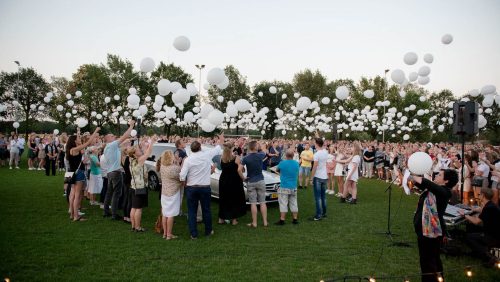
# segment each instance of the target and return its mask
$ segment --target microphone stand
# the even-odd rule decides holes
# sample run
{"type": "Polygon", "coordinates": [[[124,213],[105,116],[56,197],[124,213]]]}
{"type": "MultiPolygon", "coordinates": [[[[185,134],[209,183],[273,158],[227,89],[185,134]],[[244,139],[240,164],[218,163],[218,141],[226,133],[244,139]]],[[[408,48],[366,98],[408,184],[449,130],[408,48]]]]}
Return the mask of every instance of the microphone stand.
{"type": "Polygon", "coordinates": [[[388,187],[386,188],[385,192],[388,192],[388,200],[387,221],[387,230],[388,231],[379,233],[380,234],[385,235],[391,240],[391,244],[392,246],[405,247],[410,247],[409,243],[403,242],[395,242],[392,238],[399,235],[391,232],[391,208],[392,190],[392,186],[397,178],[393,179],[395,180],[392,180],[388,187]]]}

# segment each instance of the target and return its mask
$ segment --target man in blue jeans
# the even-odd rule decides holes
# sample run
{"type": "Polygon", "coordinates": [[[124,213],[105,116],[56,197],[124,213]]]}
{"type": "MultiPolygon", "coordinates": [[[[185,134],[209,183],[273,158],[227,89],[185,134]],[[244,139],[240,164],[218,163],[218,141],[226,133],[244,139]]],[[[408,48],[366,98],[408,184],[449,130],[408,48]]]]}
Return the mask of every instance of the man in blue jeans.
{"type": "Polygon", "coordinates": [[[312,179],[311,181],[313,185],[315,203],[316,207],[316,212],[314,217],[309,220],[318,221],[326,217],[326,197],[325,197],[327,186],[328,177],[327,172],[326,163],[328,158],[328,154],[327,150],[323,148],[324,142],[322,138],[315,138],[315,147],[317,150],[313,157],[314,163],[311,173],[312,179]]]}
{"type": "Polygon", "coordinates": [[[220,135],[218,139],[218,145],[214,148],[210,150],[202,151],[200,142],[196,141],[191,143],[191,153],[188,157],[184,159],[180,174],[180,181],[185,182],[185,194],[187,199],[188,211],[188,223],[191,239],[197,239],[198,235],[197,223],[196,220],[199,201],[201,205],[203,220],[205,227],[205,235],[209,236],[213,234],[212,223],[212,219],[210,207],[211,199],[211,187],[210,189],[212,159],[214,156],[222,154],[221,146],[224,142],[224,136],[220,135]]]}

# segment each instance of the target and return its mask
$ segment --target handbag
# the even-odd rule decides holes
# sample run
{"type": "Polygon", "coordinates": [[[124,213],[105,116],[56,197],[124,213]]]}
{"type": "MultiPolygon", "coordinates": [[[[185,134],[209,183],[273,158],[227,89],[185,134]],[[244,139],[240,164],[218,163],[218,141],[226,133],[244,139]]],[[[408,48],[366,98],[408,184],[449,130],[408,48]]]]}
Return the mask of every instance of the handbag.
{"type": "Polygon", "coordinates": [[[162,218],[162,214],[159,214],[155,223],[155,225],[154,229],[156,233],[162,233],[163,231],[162,218]]]}
{"type": "Polygon", "coordinates": [[[477,187],[482,187],[484,179],[483,177],[479,176],[474,176],[472,180],[472,184],[470,185],[477,187]]]}
{"type": "MultiPolygon", "coordinates": [[[[64,183],[67,184],[71,184],[75,183],[75,180],[76,176],[75,172],[65,172],[64,179],[64,183]]],[[[80,163],[77,168],[78,170],[81,165],[83,161],[83,156],[82,159],[80,163]]]]}

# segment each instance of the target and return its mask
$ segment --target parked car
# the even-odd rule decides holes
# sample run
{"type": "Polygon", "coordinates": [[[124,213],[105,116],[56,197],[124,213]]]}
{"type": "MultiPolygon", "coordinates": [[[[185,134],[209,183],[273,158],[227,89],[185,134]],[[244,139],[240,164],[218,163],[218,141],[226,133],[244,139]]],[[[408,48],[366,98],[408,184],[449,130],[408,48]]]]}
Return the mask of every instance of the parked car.
{"type": "MultiPolygon", "coordinates": [[[[148,175],[148,187],[152,190],[159,190],[161,187],[161,178],[158,172],[156,172],[156,163],[164,151],[167,150],[174,152],[176,148],[174,143],[158,143],[153,145],[153,149],[151,154],[145,163],[148,175]]],[[[266,171],[263,171],[264,178],[266,186],[266,202],[277,202],[278,198],[277,192],[280,186],[280,179],[278,174],[266,171]]],[[[211,184],[210,182],[212,197],[217,198],[219,197],[219,178],[221,173],[220,164],[220,156],[216,156],[213,160],[216,165],[215,172],[211,176],[211,184]]],[[[214,147],[207,145],[202,145],[202,150],[208,150],[214,147]]],[[[248,197],[246,187],[246,182],[244,182],[244,186],[245,196],[248,204],[248,197]]],[[[189,157],[191,153],[187,145],[186,151],[189,157]]]]}

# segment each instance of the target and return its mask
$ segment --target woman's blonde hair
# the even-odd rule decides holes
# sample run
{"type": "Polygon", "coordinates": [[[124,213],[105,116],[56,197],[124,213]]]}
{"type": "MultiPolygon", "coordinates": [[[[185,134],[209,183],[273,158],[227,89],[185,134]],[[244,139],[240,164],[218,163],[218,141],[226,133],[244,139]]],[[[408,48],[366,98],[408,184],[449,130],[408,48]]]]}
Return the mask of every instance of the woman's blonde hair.
{"type": "Polygon", "coordinates": [[[360,155],[361,153],[361,145],[357,142],[354,144],[353,155],[360,155]]]}
{"type": "Polygon", "coordinates": [[[223,145],[223,152],[221,157],[221,161],[225,163],[227,163],[231,161],[235,158],[233,155],[232,148],[233,150],[233,144],[231,143],[227,143],[223,145]]]}
{"type": "Polygon", "coordinates": [[[174,156],[173,152],[169,150],[165,150],[161,156],[161,165],[168,166],[172,164],[173,164],[174,156]]]}
{"type": "Polygon", "coordinates": [[[135,154],[136,146],[132,146],[126,149],[126,155],[132,158],[135,158],[135,154]]]}

